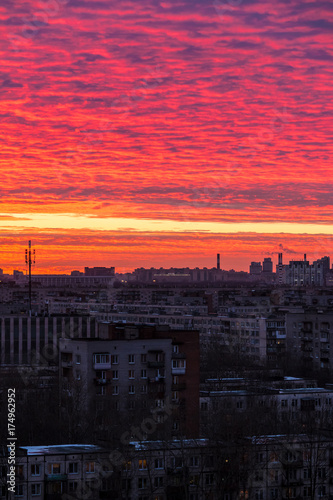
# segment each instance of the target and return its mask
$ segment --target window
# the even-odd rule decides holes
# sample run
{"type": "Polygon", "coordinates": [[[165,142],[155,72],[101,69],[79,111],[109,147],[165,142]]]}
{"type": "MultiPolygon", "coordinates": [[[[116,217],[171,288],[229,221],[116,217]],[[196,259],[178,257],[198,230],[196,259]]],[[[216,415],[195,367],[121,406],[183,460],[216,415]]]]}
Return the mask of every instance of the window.
{"type": "Polygon", "coordinates": [[[132,410],[135,409],[136,406],[135,401],[136,400],[130,400],[128,403],[128,409],[132,410]]]}
{"type": "Polygon", "coordinates": [[[118,370],[113,370],[112,373],[112,379],[114,380],[118,380],[118,370]]]}
{"type": "Polygon", "coordinates": [[[23,465],[16,465],[15,469],[16,475],[19,478],[23,478],[24,470],[24,469],[23,465]]]}
{"type": "Polygon", "coordinates": [[[242,401],[238,401],[236,406],[237,406],[238,409],[242,409],[243,407],[243,402],[242,401]]]}
{"type": "Polygon", "coordinates": [[[297,399],[292,399],[291,404],[293,407],[297,407],[297,399]]]}
{"type": "Polygon", "coordinates": [[[79,484],[75,481],[72,481],[68,482],[68,491],[71,492],[76,492],[78,485],[79,484]]]}
{"type": "Polygon", "coordinates": [[[37,484],[32,484],[31,487],[31,495],[32,495],[36,496],[41,494],[41,484],[39,483],[35,483],[37,484]]]}
{"type": "Polygon", "coordinates": [[[321,479],[325,479],[326,477],[326,469],[324,468],[318,468],[318,478],[321,479]]]}
{"type": "Polygon", "coordinates": [[[147,461],[144,459],[139,459],[139,470],[146,470],[147,468],[147,461]]]}
{"type": "Polygon", "coordinates": [[[171,468],[176,469],[174,468],[179,468],[183,467],[183,462],[182,457],[171,457],[170,461],[171,467],[171,468]]]}
{"type": "Polygon", "coordinates": [[[324,485],[320,485],[318,488],[318,494],[319,498],[325,496],[326,494],[326,486],[324,485]]]}
{"type": "Polygon", "coordinates": [[[118,364],[118,355],[111,355],[111,363],[114,364],[118,364]]]}
{"type": "Polygon", "coordinates": [[[130,385],[129,388],[129,394],[135,394],[135,387],[134,385],[130,385]]]}
{"type": "Polygon", "coordinates": [[[201,402],[201,410],[203,411],[207,411],[208,409],[208,403],[206,402],[201,402]]]}
{"type": "Polygon", "coordinates": [[[108,354],[95,354],[94,356],[94,360],[95,364],[105,364],[110,362],[110,355],[108,354]]]}
{"type": "Polygon", "coordinates": [[[139,489],[143,489],[147,487],[147,478],[139,478],[138,481],[138,487],[139,489]]]}
{"type": "Polygon", "coordinates": [[[128,358],[128,362],[131,364],[134,364],[135,362],[135,355],[133,354],[129,354],[128,358]]]}
{"type": "Polygon", "coordinates": [[[189,478],[189,484],[193,486],[194,485],[199,485],[200,480],[200,476],[198,474],[196,475],[190,475],[189,478]]]}
{"type": "Polygon", "coordinates": [[[40,471],[41,469],[39,464],[32,464],[31,467],[31,475],[34,476],[38,476],[40,475],[40,471]]]}
{"type": "Polygon", "coordinates": [[[256,456],[256,462],[258,463],[262,463],[264,461],[264,457],[263,453],[257,453],[256,456]]]}
{"type": "Polygon", "coordinates": [[[147,354],[141,354],[141,363],[147,363],[147,354]]]}
{"type": "Polygon", "coordinates": [[[75,359],[76,364],[80,364],[81,362],[81,355],[77,355],[76,354],[75,359]]]}
{"type": "Polygon", "coordinates": [[[306,497],[310,497],[311,495],[311,487],[307,486],[303,488],[303,496],[306,497]]]}
{"type": "Polygon", "coordinates": [[[303,473],[303,478],[306,479],[310,479],[311,477],[311,469],[307,468],[304,468],[303,473]]]}
{"type": "Polygon", "coordinates": [[[263,495],[263,490],[261,489],[256,489],[255,492],[255,500],[263,500],[264,496],[263,495]]]}
{"type": "Polygon", "coordinates": [[[214,482],[214,474],[206,474],[205,479],[205,484],[208,485],[212,485],[214,482]]]}
{"type": "Polygon", "coordinates": [[[287,407],[288,405],[288,400],[281,400],[281,407],[287,407]]]}
{"type": "Polygon", "coordinates": [[[179,345],[173,345],[173,353],[178,354],[179,352],[179,345]]]}
{"type": "Polygon", "coordinates": [[[199,457],[197,456],[192,456],[194,457],[190,457],[190,466],[194,467],[198,467],[199,465],[199,457]]]}
{"type": "Polygon", "coordinates": [[[97,387],[96,391],[96,395],[103,396],[106,394],[106,387],[104,386],[101,386],[97,387]]]}
{"type": "Polygon", "coordinates": [[[174,369],[181,368],[185,368],[186,366],[186,360],[182,359],[173,359],[172,362],[172,368],[174,369]]]}
{"type": "Polygon", "coordinates": [[[154,480],[154,484],[155,488],[159,488],[163,487],[163,477],[155,477],[154,480]]]}
{"type": "Polygon", "coordinates": [[[81,374],[80,370],[76,370],[76,380],[79,380],[77,381],[81,380],[81,374]]]}
{"type": "Polygon", "coordinates": [[[86,462],[86,473],[94,473],[95,471],[95,462],[86,462]]]}
{"type": "Polygon", "coordinates": [[[146,394],[147,392],[147,385],[142,385],[140,389],[141,394],[146,394]]]}
{"type": "Polygon", "coordinates": [[[129,379],[134,379],[135,377],[135,370],[129,370],[129,379]]]}
{"type": "Polygon", "coordinates": [[[76,462],[71,462],[73,463],[69,463],[69,467],[68,472],[70,474],[77,474],[78,472],[78,463],[76,462]]]}
{"type": "Polygon", "coordinates": [[[16,487],[15,496],[23,496],[24,492],[24,490],[23,485],[19,484],[17,484],[16,487]]]}
{"type": "Polygon", "coordinates": [[[119,395],[119,386],[113,386],[112,389],[112,394],[115,395],[119,395]]]}
{"type": "Polygon", "coordinates": [[[145,369],[141,370],[141,378],[147,378],[147,371],[148,370],[145,369]]]}
{"type": "Polygon", "coordinates": [[[164,467],[164,459],[162,458],[158,458],[156,459],[155,460],[155,469],[163,469],[164,467]]]}
{"type": "Polygon", "coordinates": [[[48,466],[48,474],[52,475],[53,474],[60,474],[61,472],[61,467],[60,463],[49,463],[48,466]]]}

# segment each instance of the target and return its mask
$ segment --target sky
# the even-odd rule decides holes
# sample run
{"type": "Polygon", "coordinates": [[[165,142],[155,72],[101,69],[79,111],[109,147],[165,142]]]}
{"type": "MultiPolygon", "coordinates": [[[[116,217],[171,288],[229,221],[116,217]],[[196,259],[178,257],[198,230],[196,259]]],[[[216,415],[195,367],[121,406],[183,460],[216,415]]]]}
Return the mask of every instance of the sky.
{"type": "Polygon", "coordinates": [[[308,255],[309,261],[333,253],[332,141],[333,21],[333,2],[318,0],[176,0],[168,1],[150,0],[2,0],[0,6],[0,124],[1,205],[0,210],[0,266],[6,272],[24,268],[24,250],[31,239],[36,251],[36,273],[67,272],[87,266],[115,266],[119,272],[141,267],[215,267],[216,253],[220,253],[222,269],[248,270],[249,262],[271,256],[275,264],[278,252],[283,252],[285,262],[308,255]]]}

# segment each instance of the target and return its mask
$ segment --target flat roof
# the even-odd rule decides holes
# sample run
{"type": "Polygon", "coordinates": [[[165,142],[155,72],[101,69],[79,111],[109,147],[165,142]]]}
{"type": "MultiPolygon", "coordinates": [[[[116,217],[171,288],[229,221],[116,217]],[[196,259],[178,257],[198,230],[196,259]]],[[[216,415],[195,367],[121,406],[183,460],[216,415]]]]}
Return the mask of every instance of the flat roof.
{"type": "Polygon", "coordinates": [[[86,444],[65,444],[63,445],[52,445],[30,446],[20,446],[19,449],[25,450],[27,455],[52,455],[78,453],[104,452],[108,451],[96,445],[86,444]]]}

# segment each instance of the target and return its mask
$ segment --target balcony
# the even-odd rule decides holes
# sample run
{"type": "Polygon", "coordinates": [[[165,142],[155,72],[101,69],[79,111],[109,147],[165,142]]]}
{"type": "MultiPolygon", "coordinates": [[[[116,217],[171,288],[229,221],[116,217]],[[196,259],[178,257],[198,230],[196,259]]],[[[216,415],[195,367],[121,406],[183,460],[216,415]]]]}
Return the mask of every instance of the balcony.
{"type": "Polygon", "coordinates": [[[68,477],[67,474],[45,474],[45,481],[67,481],[68,477]]]}
{"type": "Polygon", "coordinates": [[[186,354],[184,353],[172,353],[172,359],[186,359],[186,354]]]}
{"type": "Polygon", "coordinates": [[[73,362],[69,360],[62,360],[61,362],[61,366],[64,368],[71,368],[73,366],[73,362]]]}
{"type": "Polygon", "coordinates": [[[165,384],[165,378],[163,377],[158,377],[152,378],[152,377],[148,379],[148,383],[150,386],[150,384],[154,386],[154,385],[161,384],[165,384]]]}
{"type": "Polygon", "coordinates": [[[106,370],[111,369],[111,359],[110,361],[102,362],[94,362],[93,365],[93,369],[96,370],[106,370]]]}
{"type": "Polygon", "coordinates": [[[172,375],[185,375],[186,373],[186,366],[182,367],[172,367],[172,375]]]}
{"type": "Polygon", "coordinates": [[[161,368],[165,367],[165,361],[148,361],[147,364],[148,368],[161,368]]]}
{"type": "Polygon", "coordinates": [[[96,385],[106,385],[111,383],[111,379],[101,378],[94,378],[94,381],[96,385]]]}

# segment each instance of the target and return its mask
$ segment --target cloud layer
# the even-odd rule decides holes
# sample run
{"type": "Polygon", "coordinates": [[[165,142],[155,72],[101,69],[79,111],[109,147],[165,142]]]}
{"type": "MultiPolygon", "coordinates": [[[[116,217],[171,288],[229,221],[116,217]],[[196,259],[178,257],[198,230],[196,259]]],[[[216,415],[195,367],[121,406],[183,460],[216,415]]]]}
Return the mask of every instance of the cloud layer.
{"type": "MultiPolygon", "coordinates": [[[[2,63],[0,73],[0,142],[1,196],[3,213],[45,212],[162,219],[241,222],[255,221],[331,223],[333,212],[332,179],[332,138],[333,4],[325,1],[278,0],[274,2],[251,0],[227,1],[177,0],[173,1],[145,0],[138,2],[131,0],[42,0],[3,0],[0,7],[0,47],[2,63]]],[[[243,244],[243,252],[251,253],[253,243],[243,244]]],[[[154,247],[163,259],[163,248],[154,247]]],[[[65,254],[70,259],[70,244],[65,254]]],[[[272,251],[270,239],[266,251],[272,251]]]]}

